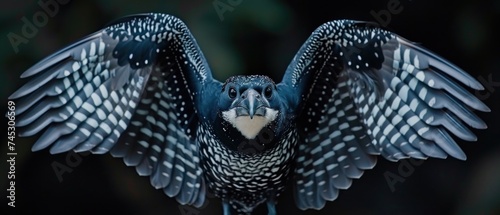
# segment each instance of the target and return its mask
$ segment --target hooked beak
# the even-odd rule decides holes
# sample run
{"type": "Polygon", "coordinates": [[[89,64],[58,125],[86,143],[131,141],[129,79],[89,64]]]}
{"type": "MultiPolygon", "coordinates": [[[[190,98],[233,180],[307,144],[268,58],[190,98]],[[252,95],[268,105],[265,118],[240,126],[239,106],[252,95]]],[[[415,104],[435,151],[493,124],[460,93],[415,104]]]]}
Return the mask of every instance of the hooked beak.
{"type": "Polygon", "coordinates": [[[236,115],[239,116],[249,116],[251,120],[255,116],[264,116],[265,114],[265,107],[268,106],[265,101],[261,98],[261,96],[256,90],[252,89],[247,89],[241,96],[242,101],[238,104],[239,108],[236,108],[236,115]]]}

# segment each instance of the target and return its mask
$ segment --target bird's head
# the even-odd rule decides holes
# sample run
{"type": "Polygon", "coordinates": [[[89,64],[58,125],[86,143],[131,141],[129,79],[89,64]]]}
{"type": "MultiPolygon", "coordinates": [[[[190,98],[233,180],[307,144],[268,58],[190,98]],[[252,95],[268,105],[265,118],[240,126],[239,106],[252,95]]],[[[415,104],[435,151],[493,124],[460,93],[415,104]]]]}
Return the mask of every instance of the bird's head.
{"type": "Polygon", "coordinates": [[[223,143],[233,149],[244,150],[249,146],[254,146],[257,150],[259,147],[263,150],[271,147],[275,143],[282,131],[284,120],[284,106],[277,91],[275,83],[268,76],[255,75],[251,76],[234,76],[229,78],[223,86],[218,104],[218,119],[222,126],[220,137],[223,143]]]}

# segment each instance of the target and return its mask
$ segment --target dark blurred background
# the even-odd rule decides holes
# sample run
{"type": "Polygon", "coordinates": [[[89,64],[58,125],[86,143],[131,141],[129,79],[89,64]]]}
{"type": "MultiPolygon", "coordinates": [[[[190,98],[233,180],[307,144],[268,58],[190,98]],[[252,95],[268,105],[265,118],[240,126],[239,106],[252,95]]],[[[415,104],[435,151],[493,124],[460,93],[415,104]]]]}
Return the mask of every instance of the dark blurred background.
{"type": "MultiPolygon", "coordinates": [[[[19,78],[20,74],[41,59],[86,35],[101,28],[107,23],[124,15],[146,12],[161,12],[175,15],[186,22],[207,58],[215,77],[222,81],[234,74],[266,74],[279,82],[285,69],[298,49],[314,29],[323,23],[335,19],[350,19],[374,21],[408,39],[419,43],[454,63],[484,82],[487,90],[475,93],[492,109],[492,113],[477,113],[490,125],[487,130],[474,131],[480,139],[476,142],[458,142],[469,157],[466,162],[451,158],[443,160],[433,159],[417,163],[413,162],[395,163],[381,159],[373,170],[368,171],[346,191],[342,191],[336,201],[328,203],[323,210],[302,212],[295,207],[291,188],[279,198],[278,210],[279,214],[500,214],[500,158],[499,127],[500,64],[499,39],[500,1],[430,1],[389,0],[365,1],[324,1],[320,2],[264,0],[162,1],[89,0],[85,1],[70,0],[60,1],[58,10],[48,16],[48,20],[38,19],[37,32],[26,35],[22,32],[26,19],[33,23],[33,17],[39,17],[43,10],[39,3],[48,0],[30,1],[3,0],[1,10],[0,64],[1,112],[5,113],[8,96],[25,81],[19,78]],[[26,40],[14,47],[9,40],[14,35],[23,36],[26,40]],[[389,174],[396,181],[391,187],[386,178],[389,174]],[[399,8],[394,15],[388,9],[399,8]]],[[[115,214],[222,214],[220,200],[210,198],[207,206],[200,210],[188,207],[181,207],[172,199],[150,186],[148,177],[138,177],[133,168],[125,166],[121,160],[113,158],[109,155],[80,155],[68,154],[50,155],[48,150],[33,153],[30,149],[36,138],[16,138],[16,209],[5,209],[8,214],[92,214],[111,211],[115,214]],[[54,172],[53,165],[63,166],[72,171],[63,174],[61,182],[54,172]]],[[[1,196],[6,196],[7,182],[6,143],[1,148],[0,176],[1,196]]],[[[267,214],[266,208],[258,208],[257,214],[267,214]]],[[[2,123],[2,131],[6,130],[6,123],[2,123]]]]}

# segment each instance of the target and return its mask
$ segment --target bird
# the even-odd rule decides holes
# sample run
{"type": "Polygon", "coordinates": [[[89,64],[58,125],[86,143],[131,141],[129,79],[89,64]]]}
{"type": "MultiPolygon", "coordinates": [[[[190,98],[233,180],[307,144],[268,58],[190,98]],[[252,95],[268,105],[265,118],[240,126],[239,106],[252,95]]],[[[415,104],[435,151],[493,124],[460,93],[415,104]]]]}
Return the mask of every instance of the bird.
{"type": "Polygon", "coordinates": [[[374,168],[378,155],[392,162],[409,158],[420,159],[453,157],[463,161],[467,157],[455,140],[476,141],[477,137],[470,129],[486,129],[487,125],[475,112],[490,112],[489,108],[469,91],[485,89],[482,84],[457,66],[427,49],[379,26],[375,23],[343,19],[326,22],[314,30],[291,61],[279,83],[264,75],[235,75],[222,82],[215,79],[201,50],[185,23],[175,16],[159,13],[146,13],[126,16],[43,59],[25,71],[20,77],[29,80],[8,98],[16,102],[17,126],[22,137],[40,135],[32,147],[32,152],[50,148],[51,155],[71,151],[98,154],[110,153],[113,157],[122,158],[126,165],[134,167],[139,176],[149,176],[151,185],[183,205],[203,206],[209,192],[221,199],[223,214],[250,214],[258,205],[265,204],[269,215],[275,215],[278,198],[288,185],[293,188],[295,204],[299,209],[322,209],[326,203],[337,198],[340,190],[345,190],[367,170],[374,168]]]}

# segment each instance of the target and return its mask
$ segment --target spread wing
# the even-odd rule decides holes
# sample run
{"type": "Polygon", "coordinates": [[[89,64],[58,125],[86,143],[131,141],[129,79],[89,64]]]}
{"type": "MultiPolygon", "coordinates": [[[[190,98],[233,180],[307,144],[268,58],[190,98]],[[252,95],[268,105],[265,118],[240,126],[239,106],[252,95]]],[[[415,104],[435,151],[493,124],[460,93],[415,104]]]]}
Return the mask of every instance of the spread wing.
{"type": "Polygon", "coordinates": [[[279,89],[283,91],[294,91],[289,101],[297,107],[298,127],[301,139],[296,164],[294,179],[296,203],[300,209],[322,208],[327,200],[332,201],[337,197],[339,189],[347,189],[354,178],[359,178],[365,169],[371,169],[376,163],[376,155],[381,155],[388,160],[395,161],[409,157],[423,159],[430,157],[445,158],[449,155],[462,160],[467,158],[450,134],[467,141],[473,141],[477,139],[467,126],[483,130],[487,126],[471,110],[489,111],[488,107],[466,90],[463,85],[476,90],[484,89],[480,83],[456,66],[429,51],[414,44],[392,33],[375,27],[369,23],[341,20],[326,23],[315,30],[296,55],[286,72],[279,89]]]}
{"type": "Polygon", "coordinates": [[[197,101],[202,93],[212,94],[206,86],[210,83],[215,83],[210,72],[205,59],[191,34],[183,22],[173,16],[152,13],[134,15],[120,19],[103,29],[79,41],[44,59],[23,73],[22,78],[31,78],[27,83],[9,97],[17,101],[18,126],[22,129],[21,136],[29,136],[44,132],[32,148],[34,152],[50,146],[50,153],[58,153],[74,150],[78,152],[89,151],[100,154],[109,152],[116,157],[122,157],[127,165],[136,167],[138,174],[150,176],[151,184],[158,189],[162,188],[168,196],[174,197],[182,204],[202,205],[205,199],[205,185],[200,166],[195,134],[198,123],[197,110],[199,105],[197,101]]]}

